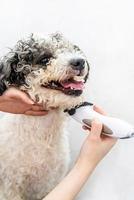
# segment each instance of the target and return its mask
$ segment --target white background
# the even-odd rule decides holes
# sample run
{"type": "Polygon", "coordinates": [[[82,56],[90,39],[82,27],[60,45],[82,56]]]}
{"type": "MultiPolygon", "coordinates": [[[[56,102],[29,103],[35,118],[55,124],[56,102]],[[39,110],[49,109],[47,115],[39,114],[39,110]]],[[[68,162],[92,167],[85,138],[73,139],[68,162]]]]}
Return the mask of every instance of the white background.
{"type": "MultiPolygon", "coordinates": [[[[85,52],[89,60],[91,67],[90,79],[88,83],[87,100],[96,103],[106,110],[110,115],[117,116],[126,120],[134,124],[134,5],[133,0],[78,0],[40,0],[36,1],[30,0],[0,0],[0,55],[7,51],[7,47],[13,46],[18,39],[32,32],[37,32],[45,34],[57,31],[61,31],[64,35],[82,48],[85,52]]],[[[134,139],[131,140],[119,141],[110,153],[100,164],[96,169],[86,185],[81,192],[78,197],[79,200],[134,200],[134,139]]],[[[75,159],[79,151],[81,145],[85,137],[80,125],[72,120],[69,125],[72,154],[72,158],[75,159]]]]}

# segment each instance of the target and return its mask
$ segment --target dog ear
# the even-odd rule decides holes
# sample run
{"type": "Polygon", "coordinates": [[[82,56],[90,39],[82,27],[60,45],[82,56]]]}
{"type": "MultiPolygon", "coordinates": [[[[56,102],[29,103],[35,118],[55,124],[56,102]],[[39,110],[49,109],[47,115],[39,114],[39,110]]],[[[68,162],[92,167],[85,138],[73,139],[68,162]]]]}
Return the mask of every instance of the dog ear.
{"type": "Polygon", "coordinates": [[[4,57],[0,63],[0,95],[2,95],[4,91],[8,88],[9,85],[16,85],[18,86],[24,83],[24,74],[22,72],[21,65],[19,69],[18,64],[19,60],[18,55],[17,53],[16,53],[11,52],[9,53],[4,57]]]}
{"type": "Polygon", "coordinates": [[[25,74],[27,74],[29,70],[26,68],[29,68],[29,65],[26,65],[26,59],[24,62],[24,57],[28,59],[27,54],[21,55],[19,55],[19,54],[15,52],[16,53],[13,53],[10,57],[8,56],[7,62],[6,60],[7,65],[9,65],[11,70],[10,75],[8,79],[10,85],[14,85],[19,86],[24,84],[25,82],[25,74]],[[21,57],[22,55],[22,59],[21,57]]]}
{"type": "Polygon", "coordinates": [[[86,62],[88,69],[87,75],[85,76],[84,81],[86,82],[89,76],[90,66],[87,60],[86,61],[86,62]]]}
{"type": "Polygon", "coordinates": [[[11,69],[10,65],[6,64],[5,62],[1,61],[0,64],[0,95],[4,94],[3,93],[7,88],[8,83],[8,79],[10,75],[11,71],[11,69]]]}

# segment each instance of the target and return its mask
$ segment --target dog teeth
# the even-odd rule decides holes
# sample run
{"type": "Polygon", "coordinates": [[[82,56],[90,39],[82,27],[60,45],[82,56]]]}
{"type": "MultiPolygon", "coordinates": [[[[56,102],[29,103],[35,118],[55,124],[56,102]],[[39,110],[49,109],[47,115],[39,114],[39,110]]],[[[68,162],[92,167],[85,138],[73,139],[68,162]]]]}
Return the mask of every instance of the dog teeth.
{"type": "Polygon", "coordinates": [[[84,82],[83,77],[77,76],[76,75],[73,79],[76,81],[80,81],[84,82]]]}

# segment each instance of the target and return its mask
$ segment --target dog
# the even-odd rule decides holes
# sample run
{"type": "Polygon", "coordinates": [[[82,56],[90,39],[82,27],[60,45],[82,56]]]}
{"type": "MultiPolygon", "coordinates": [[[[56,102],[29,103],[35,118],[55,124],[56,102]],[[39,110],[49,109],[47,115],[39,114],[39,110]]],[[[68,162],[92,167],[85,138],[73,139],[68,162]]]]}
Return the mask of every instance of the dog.
{"type": "Polygon", "coordinates": [[[44,197],[60,182],[67,172],[70,158],[69,153],[68,135],[67,134],[64,127],[68,115],[65,111],[76,107],[82,104],[84,101],[83,93],[84,85],[88,79],[90,67],[86,57],[80,48],[69,41],[60,33],[55,33],[45,37],[37,36],[33,34],[28,38],[18,41],[14,48],[0,60],[0,92],[1,96],[8,87],[13,86],[27,93],[32,100],[43,105],[44,109],[49,110],[48,116],[28,116],[19,114],[17,115],[8,113],[0,121],[1,126],[0,127],[0,200],[40,200],[44,197]]]}

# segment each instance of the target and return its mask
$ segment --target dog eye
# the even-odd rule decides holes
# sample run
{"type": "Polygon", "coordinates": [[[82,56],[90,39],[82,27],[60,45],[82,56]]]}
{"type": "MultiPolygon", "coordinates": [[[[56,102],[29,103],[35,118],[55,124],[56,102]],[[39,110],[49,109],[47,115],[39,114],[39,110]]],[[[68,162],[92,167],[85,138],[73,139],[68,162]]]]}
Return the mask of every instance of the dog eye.
{"type": "Polygon", "coordinates": [[[47,64],[49,62],[50,58],[44,58],[40,60],[40,64],[47,64]]]}
{"type": "Polygon", "coordinates": [[[52,57],[52,55],[50,54],[46,54],[48,55],[44,55],[39,58],[38,59],[36,62],[36,64],[45,65],[49,62],[52,57]]]}

